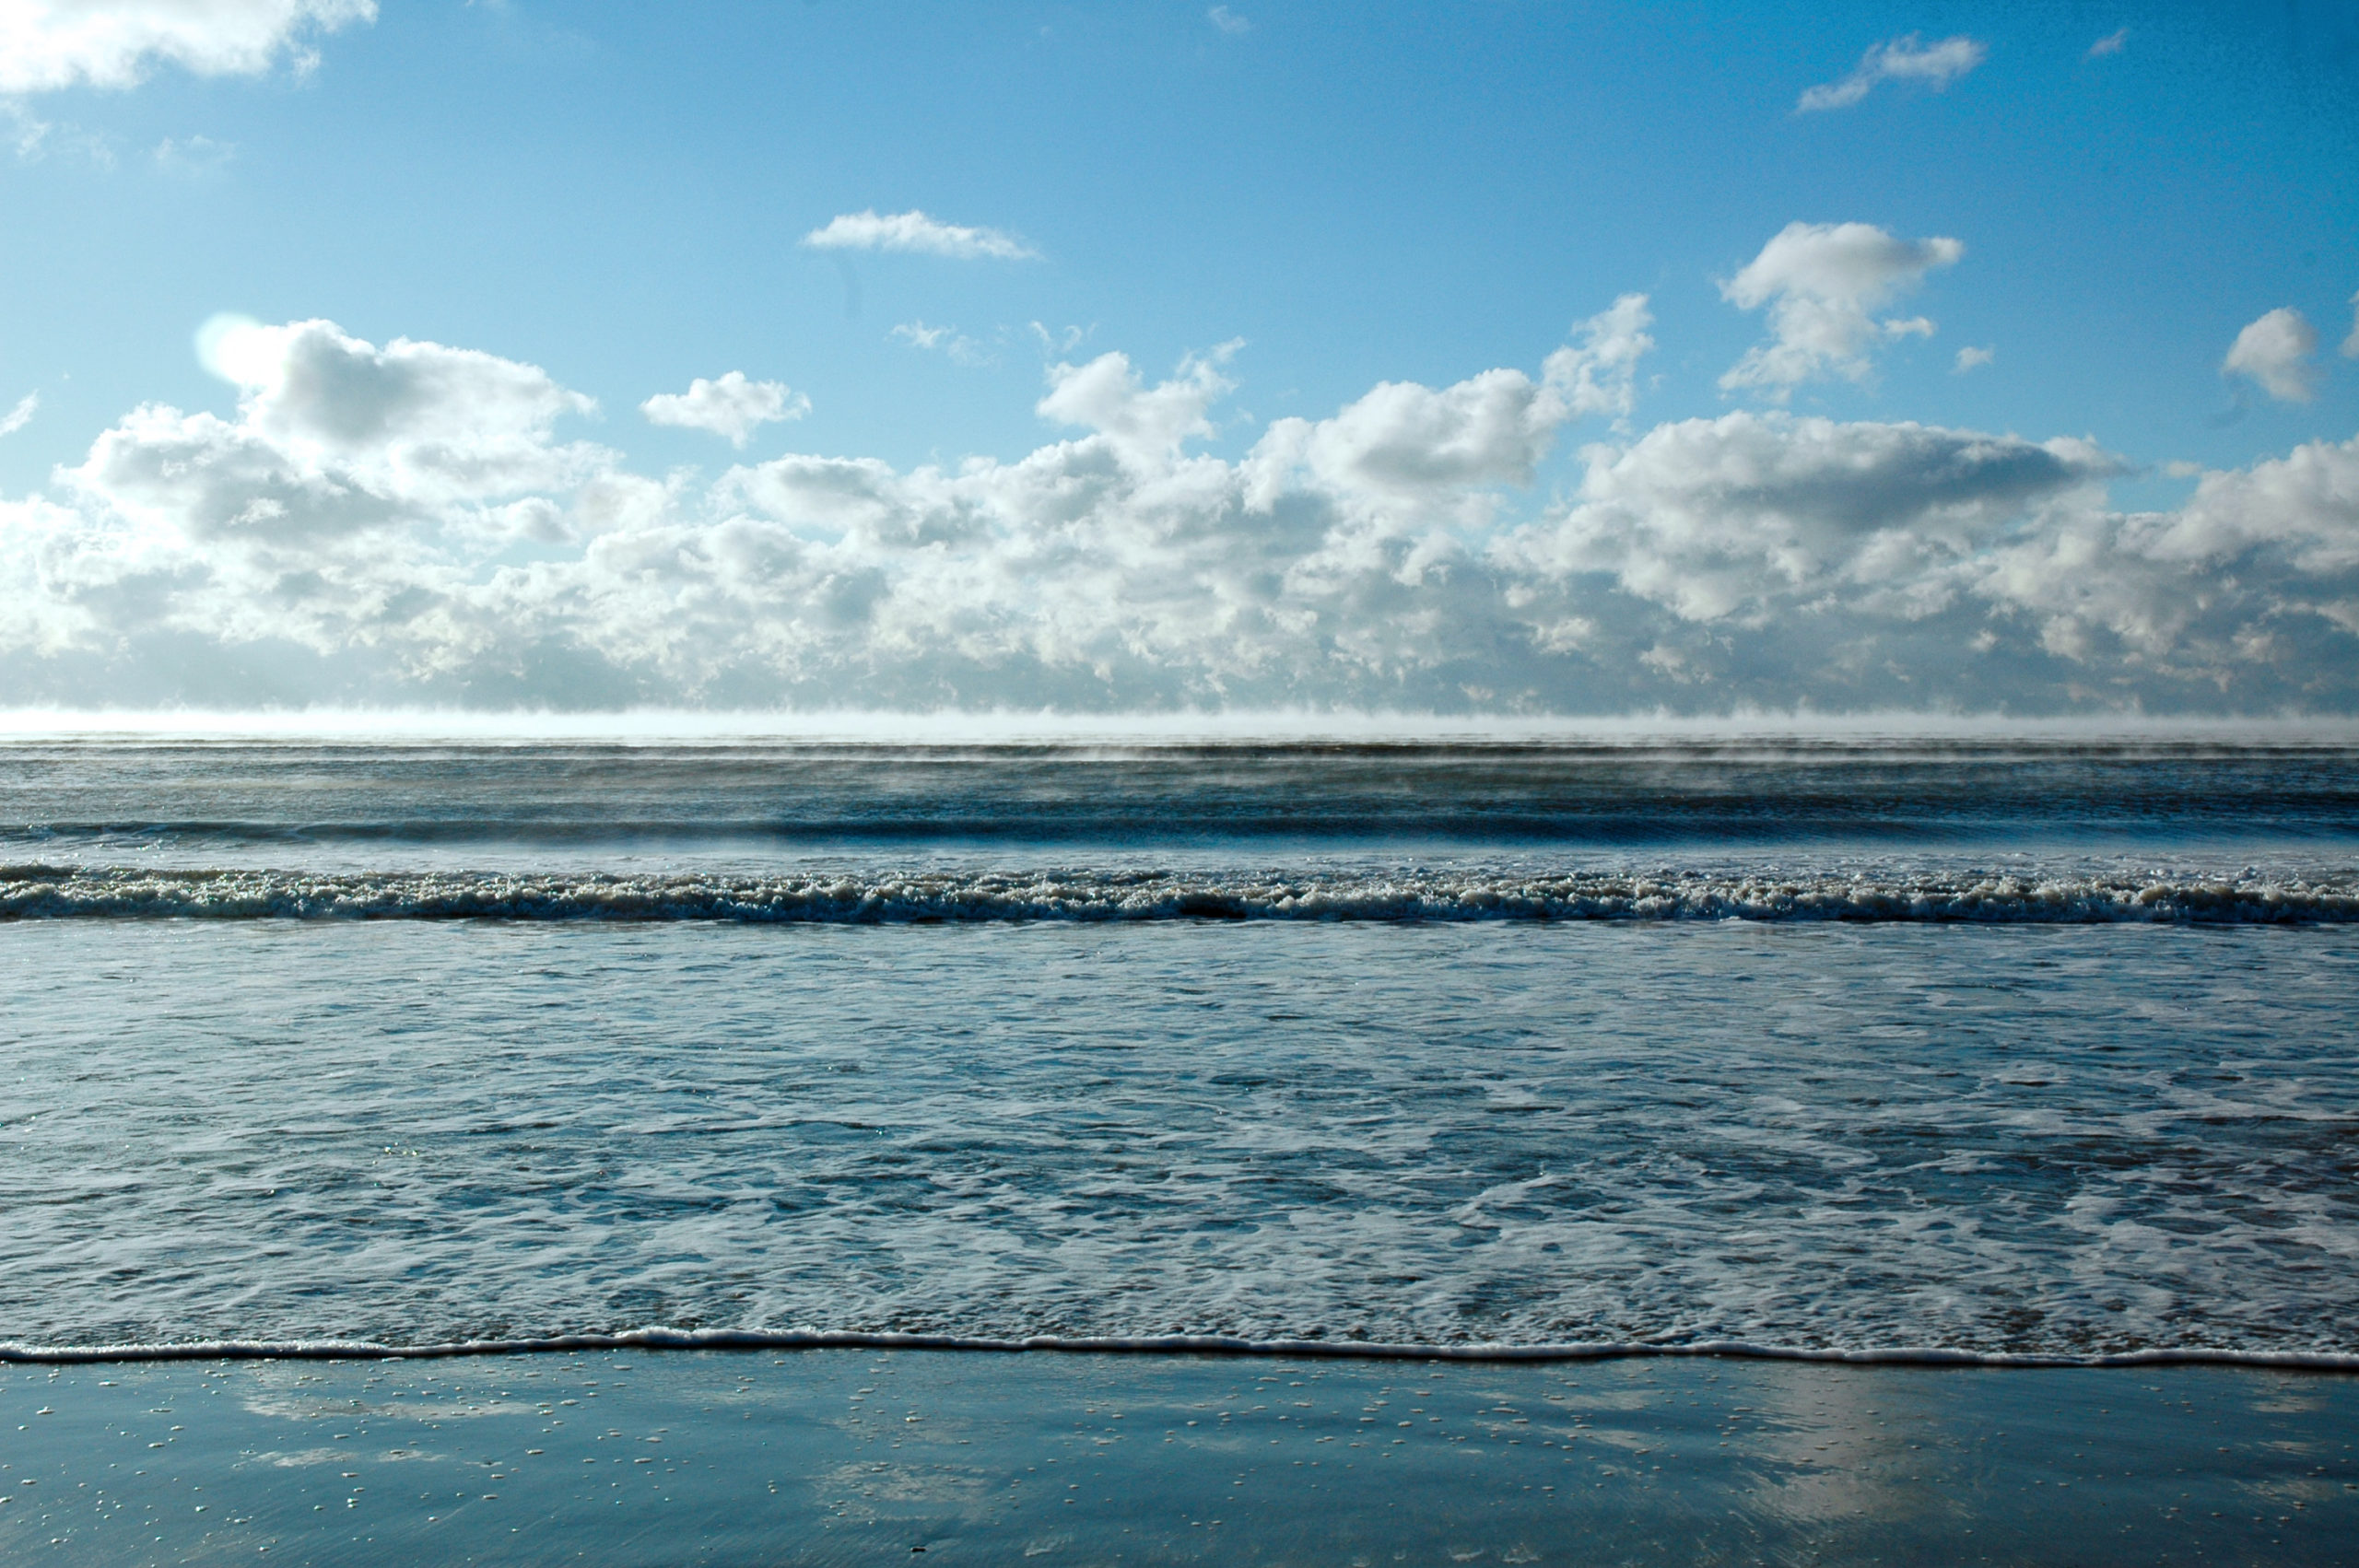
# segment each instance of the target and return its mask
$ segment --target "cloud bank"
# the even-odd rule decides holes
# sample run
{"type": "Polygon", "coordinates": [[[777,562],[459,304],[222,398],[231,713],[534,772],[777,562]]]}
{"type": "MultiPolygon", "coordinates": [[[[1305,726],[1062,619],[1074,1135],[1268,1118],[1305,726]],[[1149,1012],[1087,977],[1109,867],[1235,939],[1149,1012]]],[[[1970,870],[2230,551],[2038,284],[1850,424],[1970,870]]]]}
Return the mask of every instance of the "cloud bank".
{"type": "Polygon", "coordinates": [[[284,58],[301,70],[316,60],[299,41],[310,34],[375,20],[376,0],[10,0],[0,7],[0,93],[21,94],[83,85],[119,88],[135,85],[158,64],[177,65],[199,75],[252,75],[268,71],[284,58]]]}
{"type": "Polygon", "coordinates": [[[2089,441],[1755,411],[1629,427],[1650,321],[1634,295],[1577,327],[1532,370],[1494,368],[1445,386],[1384,381],[1326,417],[1274,420],[1232,457],[1206,451],[1237,370],[1233,349],[1200,354],[1156,379],[1117,352],[1049,366],[1037,412],[1058,430],[1026,455],[903,469],[869,457],[797,453],[731,467],[711,482],[632,474],[616,452],[569,432],[593,405],[535,366],[430,342],[367,343],[321,321],[228,328],[217,357],[241,385],[234,416],[148,404],[127,413],[41,494],[0,503],[0,677],[19,703],[248,707],[309,702],[589,708],[635,705],[1152,711],[1291,707],[1565,714],[1762,708],[2248,712],[2359,708],[2359,438],[2205,475],[2176,511],[2121,512],[2107,496],[2122,462],[2089,441]],[[1550,451],[1585,421],[1590,436],[1561,493],[1537,487],[1550,451]]]}

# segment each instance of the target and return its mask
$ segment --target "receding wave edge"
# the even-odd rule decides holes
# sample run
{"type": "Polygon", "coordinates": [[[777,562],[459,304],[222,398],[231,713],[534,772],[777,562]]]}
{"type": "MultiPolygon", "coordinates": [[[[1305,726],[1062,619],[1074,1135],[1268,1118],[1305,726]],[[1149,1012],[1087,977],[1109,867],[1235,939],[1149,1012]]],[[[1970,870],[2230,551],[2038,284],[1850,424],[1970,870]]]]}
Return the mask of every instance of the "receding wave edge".
{"type": "Polygon", "coordinates": [[[2001,1367],[2093,1367],[2217,1364],[2298,1370],[2359,1372],[2359,1352],[2177,1347],[2076,1354],[1984,1352],[1939,1347],[1788,1347],[1732,1340],[1674,1342],[1623,1341],[1552,1344],[1409,1344],[1311,1340],[1258,1340],[1212,1335],[988,1338],[943,1334],[819,1330],[646,1329],[407,1345],[337,1340],[219,1340],[147,1344],[45,1346],[0,1341],[0,1363],[62,1364],[205,1360],[428,1359],[563,1352],[863,1349],[1013,1353],[1182,1354],[1254,1357],[1519,1362],[1702,1357],[1861,1364],[2001,1367]]]}

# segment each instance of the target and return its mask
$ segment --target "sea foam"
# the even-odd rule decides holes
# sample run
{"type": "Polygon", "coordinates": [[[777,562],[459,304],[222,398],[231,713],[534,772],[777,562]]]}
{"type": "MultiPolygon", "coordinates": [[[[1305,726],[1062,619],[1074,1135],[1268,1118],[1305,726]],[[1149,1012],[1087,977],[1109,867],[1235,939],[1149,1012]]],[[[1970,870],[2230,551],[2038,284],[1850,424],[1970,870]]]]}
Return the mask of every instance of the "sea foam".
{"type": "Polygon", "coordinates": [[[662,875],[119,869],[29,865],[0,868],[0,919],[167,918],[221,919],[456,919],[855,923],[1236,920],[1424,922],[1447,921],[1691,920],[2039,923],[2346,923],[2359,919],[2359,888],[2332,882],[2014,875],[1744,874],[1429,871],[1205,873],[1146,870],[934,871],[853,874],[662,875]]]}

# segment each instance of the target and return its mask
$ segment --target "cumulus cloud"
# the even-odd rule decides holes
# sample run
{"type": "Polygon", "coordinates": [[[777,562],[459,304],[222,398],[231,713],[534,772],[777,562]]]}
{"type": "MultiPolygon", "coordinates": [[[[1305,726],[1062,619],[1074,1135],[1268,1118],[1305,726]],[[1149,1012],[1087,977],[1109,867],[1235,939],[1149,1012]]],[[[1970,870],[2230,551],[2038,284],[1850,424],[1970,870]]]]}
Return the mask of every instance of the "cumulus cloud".
{"type": "Polygon", "coordinates": [[[695,378],[686,393],[653,394],[640,404],[640,411],[650,422],[659,426],[703,430],[723,437],[742,450],[754,429],[764,424],[794,420],[810,412],[809,399],[780,381],[751,381],[742,371],[731,370],[716,380],[695,378]]]}
{"type": "Polygon", "coordinates": [[[1954,264],[1964,255],[1965,245],[1952,238],[1903,240],[1874,226],[1857,222],[1829,225],[1796,221],[1770,240],[1756,257],[1719,287],[1723,298],[1746,310],[1767,306],[1772,340],[1751,350],[1719,380],[1723,390],[1762,386],[1781,398],[1799,383],[1833,375],[1861,380],[1872,370],[1870,351],[1877,343],[1905,335],[1931,335],[1935,325],[1925,317],[1876,319],[1872,312],[1920,284],[1927,272],[1954,264]]]}
{"type": "Polygon", "coordinates": [[[872,209],[854,214],[839,215],[824,227],[808,232],[801,242],[807,247],[823,250],[864,250],[923,253],[959,259],[1036,259],[1038,252],[1012,236],[996,229],[942,223],[917,210],[883,216],[872,209]]]}
{"type": "Polygon", "coordinates": [[[1962,34],[1926,44],[1914,33],[1871,46],[1852,73],[1837,81],[1813,87],[1800,95],[1796,112],[1824,111],[1856,104],[1884,81],[1919,81],[1940,92],[1954,80],[1978,67],[1988,57],[1986,44],[1962,34]]]}
{"type": "Polygon", "coordinates": [[[1637,367],[1655,344],[1645,329],[1652,323],[1648,295],[1633,293],[1620,296],[1610,309],[1575,326],[1578,340],[1554,351],[1543,363],[1543,383],[1572,416],[1606,413],[1624,419],[1634,411],[1637,393],[1637,367]]]}
{"type": "Polygon", "coordinates": [[[158,64],[174,64],[199,75],[252,75],[267,71],[283,59],[305,69],[316,59],[302,41],[311,35],[375,19],[376,0],[13,0],[0,7],[0,93],[35,92],[81,85],[121,88],[137,84],[158,64]]]}
{"type": "Polygon", "coordinates": [[[1972,558],[2028,509],[2117,472],[2114,462],[2083,441],[2044,443],[1908,424],[1853,423],[1736,413],[1717,420],[1694,419],[1658,427],[1624,450],[1593,449],[1577,501],[1553,522],[1520,533],[1513,546],[1520,557],[1558,573],[1611,572],[1622,588],[1696,623],[1761,615],[1767,606],[1794,599],[1849,594],[1905,615],[1944,607],[1958,591],[1950,569],[1972,558]]]}
{"type": "Polygon", "coordinates": [[[334,562],[508,544],[518,533],[557,534],[546,492],[575,489],[612,470],[611,454],[592,445],[557,443],[551,431],[560,416],[593,412],[592,401],[561,388],[537,369],[477,352],[401,339],[381,348],[348,335],[330,322],[311,320],[280,326],[243,325],[228,331],[218,354],[242,384],[236,419],[143,404],[98,439],[82,464],[58,472],[58,482],[88,517],[106,517],[147,546],[170,540],[194,552],[208,568],[245,573],[299,561],[306,571],[334,562]]]}
{"type": "Polygon", "coordinates": [[[2087,441],[1748,411],[1617,432],[1647,322],[1636,296],[1584,323],[1533,370],[1497,367],[1444,386],[1385,381],[1323,418],[1276,420],[1233,460],[1205,451],[1238,369],[1233,346],[1191,357],[1158,378],[1117,352],[1050,366],[1036,410],[1056,433],[1024,456],[903,468],[869,457],[797,453],[734,467],[711,485],[640,477],[562,427],[590,404],[534,366],[431,343],[366,344],[324,322],[231,326],[216,348],[241,388],[234,418],[147,404],[126,415],[44,494],[0,503],[0,676],[21,700],[91,703],[346,701],[1115,709],[1299,704],[1455,711],[1727,710],[1734,706],[2359,709],[2359,443],[2315,443],[2247,469],[2204,474],[2177,510],[2125,514],[2106,495],[2120,462],[2087,441]],[[1563,495],[1534,494],[1541,458],[1580,419],[1597,435],[1563,495]]]}
{"type": "Polygon", "coordinates": [[[2176,512],[2140,516],[2131,524],[2141,553],[2156,560],[2216,567],[2247,561],[2264,552],[2280,552],[2303,573],[2322,579],[2359,569],[2359,437],[2343,443],[2310,441],[2283,458],[2264,460],[2247,469],[2201,474],[2195,494],[2176,512]]]}
{"type": "Polygon", "coordinates": [[[2222,374],[2250,379],[2278,401],[2308,403],[2317,395],[2318,373],[2313,359],[2318,345],[2317,332],[2298,310],[2283,307],[2270,311],[2243,327],[2222,363],[2222,374]]]}
{"type": "Polygon", "coordinates": [[[1995,358],[1995,351],[1992,347],[1967,345],[1958,349],[1954,360],[1954,374],[1963,374],[1992,363],[1995,358]]]}
{"type": "Polygon", "coordinates": [[[0,416],[0,437],[12,435],[29,424],[38,411],[40,401],[38,392],[27,392],[5,416],[0,416]]]}
{"type": "Polygon", "coordinates": [[[1232,387],[1220,369],[1242,344],[1231,341],[1203,357],[1188,356],[1172,379],[1146,388],[1125,354],[1104,353],[1081,367],[1062,362],[1047,369],[1050,389],[1035,411],[1051,421],[1094,430],[1110,452],[1128,464],[1146,470],[1173,462],[1186,441],[1215,433],[1207,413],[1213,404],[1232,387]]]}

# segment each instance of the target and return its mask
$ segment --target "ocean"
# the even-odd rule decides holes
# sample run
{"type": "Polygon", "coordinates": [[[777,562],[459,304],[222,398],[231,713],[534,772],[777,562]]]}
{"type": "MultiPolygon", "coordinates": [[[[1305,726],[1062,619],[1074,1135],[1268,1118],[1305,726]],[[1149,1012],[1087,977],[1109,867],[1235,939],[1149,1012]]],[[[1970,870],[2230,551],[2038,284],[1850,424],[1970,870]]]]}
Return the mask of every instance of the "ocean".
{"type": "MultiPolygon", "coordinates": [[[[0,751],[0,1338],[17,1467],[55,1447],[58,1478],[0,1510],[68,1560],[124,1561],[103,1521],[43,1511],[174,1378],[262,1419],[334,1381],[348,1403],[370,1378],[586,1379],[617,1355],[717,1477],[768,1376],[787,1405],[892,1358],[945,1399],[1189,1404],[1191,1376],[1232,1423],[1254,1378],[1334,1389],[1336,1461],[1426,1434],[1368,1406],[1448,1376],[1520,1413],[1613,1377],[1684,1392],[1783,1377],[1794,1388],[1982,1389],[1926,1419],[1954,1435],[2036,1387],[2212,1390],[2252,1422],[2318,1410],[2307,1436],[2252,1439],[2299,1457],[2318,1551],[2353,1522],[2346,1370],[2359,1366],[2359,743],[2269,733],[1618,733],[1602,738],[849,740],[18,734],[0,751]]],[[[138,1539],[155,1559],[370,1560],[325,1514],[252,1505],[138,1539]]],[[[857,1560],[882,1539],[798,1491],[767,1537],[655,1530],[616,1561],[857,1560]]],[[[1841,1508],[1704,1552],[1872,1556],[1929,1536],[1857,1536],[1841,1508]]],[[[930,1539],[1029,1548],[1057,1532],[988,1533],[997,1480],[922,1496],[930,1539]]],[[[1540,1562],[1567,1537],[1515,1481],[1491,1552],[1540,1562]]],[[[1053,1550],[1113,1557],[1141,1517],[1116,1488],[1053,1550]]],[[[1263,1557],[1365,1536],[1396,1489],[1335,1513],[1337,1535],[1259,1532],[1263,1557]]],[[[222,1436],[216,1489],[310,1474],[222,1436]]],[[[1190,1496],[1155,1551],[1187,1558],[1217,1510],[1190,1496]]],[[[2310,1550],[2271,1511],[2271,1556],[2310,1550]]],[[[1011,1474],[1041,1457],[1002,1426],[1011,1474]]],[[[1452,1513],[1430,1550],[1482,1531],[1452,1513]]]]}

